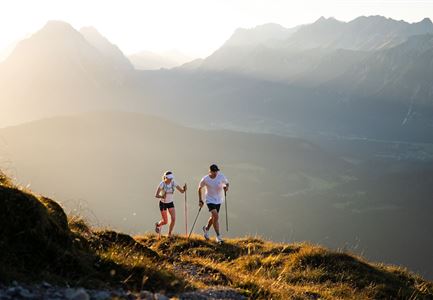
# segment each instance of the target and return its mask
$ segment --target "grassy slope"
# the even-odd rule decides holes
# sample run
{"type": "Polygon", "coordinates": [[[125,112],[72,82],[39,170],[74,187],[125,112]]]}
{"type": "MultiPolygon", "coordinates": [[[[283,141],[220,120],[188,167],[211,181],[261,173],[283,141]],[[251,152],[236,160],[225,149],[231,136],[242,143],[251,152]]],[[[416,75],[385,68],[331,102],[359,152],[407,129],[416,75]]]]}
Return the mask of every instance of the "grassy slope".
{"type": "Polygon", "coordinates": [[[278,244],[255,238],[232,239],[220,246],[194,235],[190,240],[177,236],[159,240],[152,234],[133,238],[127,235],[107,230],[94,230],[78,217],[67,218],[62,209],[56,202],[17,187],[0,173],[0,263],[0,281],[17,280],[32,282],[46,280],[55,283],[109,288],[120,286],[134,290],[144,289],[175,294],[182,291],[219,286],[235,288],[251,298],[306,299],[321,297],[325,299],[356,298],[368,299],[389,298],[433,298],[433,284],[399,267],[370,263],[359,257],[346,253],[334,252],[318,246],[306,244],[278,244]]]}

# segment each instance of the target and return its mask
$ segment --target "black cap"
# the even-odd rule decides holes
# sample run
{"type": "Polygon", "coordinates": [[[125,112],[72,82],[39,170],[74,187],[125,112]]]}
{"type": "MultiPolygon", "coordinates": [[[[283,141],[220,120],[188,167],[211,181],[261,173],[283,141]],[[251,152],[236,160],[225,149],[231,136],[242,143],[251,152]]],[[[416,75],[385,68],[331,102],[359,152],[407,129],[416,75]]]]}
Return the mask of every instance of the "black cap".
{"type": "Polygon", "coordinates": [[[219,169],[217,165],[215,164],[213,164],[209,167],[210,171],[215,172],[219,171],[219,169]]]}

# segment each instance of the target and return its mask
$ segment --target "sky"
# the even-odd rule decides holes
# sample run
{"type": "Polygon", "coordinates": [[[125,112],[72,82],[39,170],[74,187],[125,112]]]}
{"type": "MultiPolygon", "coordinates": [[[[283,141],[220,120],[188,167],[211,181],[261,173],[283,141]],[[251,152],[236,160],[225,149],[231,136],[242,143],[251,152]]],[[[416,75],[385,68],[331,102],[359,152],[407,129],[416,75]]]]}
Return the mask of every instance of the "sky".
{"type": "Polygon", "coordinates": [[[126,55],[145,50],[157,52],[172,50],[178,50],[191,57],[204,57],[210,54],[225,42],[238,27],[249,28],[266,23],[277,23],[286,27],[291,27],[301,24],[312,23],[321,16],[334,17],[342,21],[349,21],[361,15],[381,15],[395,19],[416,23],[426,17],[433,19],[433,0],[292,0],[139,0],[37,0],[0,0],[0,50],[8,48],[12,44],[28,36],[42,27],[49,20],[64,20],[77,29],[86,26],[93,26],[113,43],[119,46],[126,55]]]}

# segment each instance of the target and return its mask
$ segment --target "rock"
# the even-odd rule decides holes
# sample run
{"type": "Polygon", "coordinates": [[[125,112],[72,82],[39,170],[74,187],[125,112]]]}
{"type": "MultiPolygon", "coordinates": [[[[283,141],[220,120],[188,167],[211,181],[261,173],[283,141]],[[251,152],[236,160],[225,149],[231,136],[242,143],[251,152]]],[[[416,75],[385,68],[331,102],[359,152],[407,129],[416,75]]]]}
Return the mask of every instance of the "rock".
{"type": "Polygon", "coordinates": [[[57,291],[55,291],[52,296],[58,298],[64,298],[63,294],[61,292],[57,291]]]}
{"type": "Polygon", "coordinates": [[[157,293],[154,295],[154,299],[157,300],[168,300],[170,299],[166,296],[162,294],[157,293]]]}
{"type": "Polygon", "coordinates": [[[235,290],[224,288],[220,288],[222,289],[211,289],[199,290],[194,292],[190,292],[184,293],[179,296],[179,299],[184,300],[195,300],[218,299],[229,299],[242,300],[246,300],[247,298],[241,295],[235,290]]]}
{"type": "Polygon", "coordinates": [[[83,288],[76,289],[78,290],[70,289],[66,290],[65,295],[68,300],[90,300],[90,298],[88,294],[83,288]]]}
{"type": "Polygon", "coordinates": [[[154,300],[154,296],[153,293],[152,293],[148,291],[141,291],[140,294],[140,298],[146,300],[154,300]]]}
{"type": "Polygon", "coordinates": [[[31,293],[28,289],[22,287],[17,284],[15,284],[15,286],[9,288],[5,291],[7,296],[9,296],[12,298],[30,299],[35,298],[35,295],[31,293]]]}
{"type": "Polygon", "coordinates": [[[18,286],[14,286],[9,288],[8,288],[6,292],[7,294],[8,295],[12,297],[12,298],[19,297],[20,295],[20,290],[18,286]]]}
{"type": "Polygon", "coordinates": [[[31,293],[30,292],[30,291],[24,288],[20,288],[22,287],[18,288],[18,293],[21,297],[29,299],[27,298],[34,298],[35,296],[31,293]]]}
{"type": "Polygon", "coordinates": [[[125,295],[126,299],[131,300],[136,300],[138,297],[136,295],[129,291],[127,291],[125,295]]]}
{"type": "Polygon", "coordinates": [[[111,294],[109,292],[105,291],[98,291],[100,292],[96,292],[92,297],[92,299],[99,300],[111,299],[111,294]]]}

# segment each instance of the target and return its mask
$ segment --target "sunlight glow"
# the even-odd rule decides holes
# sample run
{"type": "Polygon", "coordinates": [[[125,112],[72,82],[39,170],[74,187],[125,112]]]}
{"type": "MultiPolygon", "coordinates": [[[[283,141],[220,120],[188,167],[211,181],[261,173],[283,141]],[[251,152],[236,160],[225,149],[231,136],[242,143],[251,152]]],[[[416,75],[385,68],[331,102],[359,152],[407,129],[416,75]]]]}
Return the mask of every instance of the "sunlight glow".
{"type": "Polygon", "coordinates": [[[239,27],[252,27],[268,22],[278,23],[286,27],[313,22],[321,16],[334,17],[343,21],[348,21],[361,15],[382,15],[396,19],[403,19],[409,22],[417,22],[426,17],[433,17],[433,1],[384,0],[380,1],[343,0],[308,0],[304,1],[264,0],[145,0],[108,1],[96,0],[91,1],[79,0],[72,1],[58,0],[43,0],[39,1],[21,0],[7,0],[0,3],[0,50],[4,49],[15,42],[39,29],[49,20],[55,19],[68,22],[77,29],[83,26],[94,26],[111,41],[116,44],[127,54],[148,50],[157,52],[175,49],[193,57],[206,56],[218,48],[239,27]]]}

